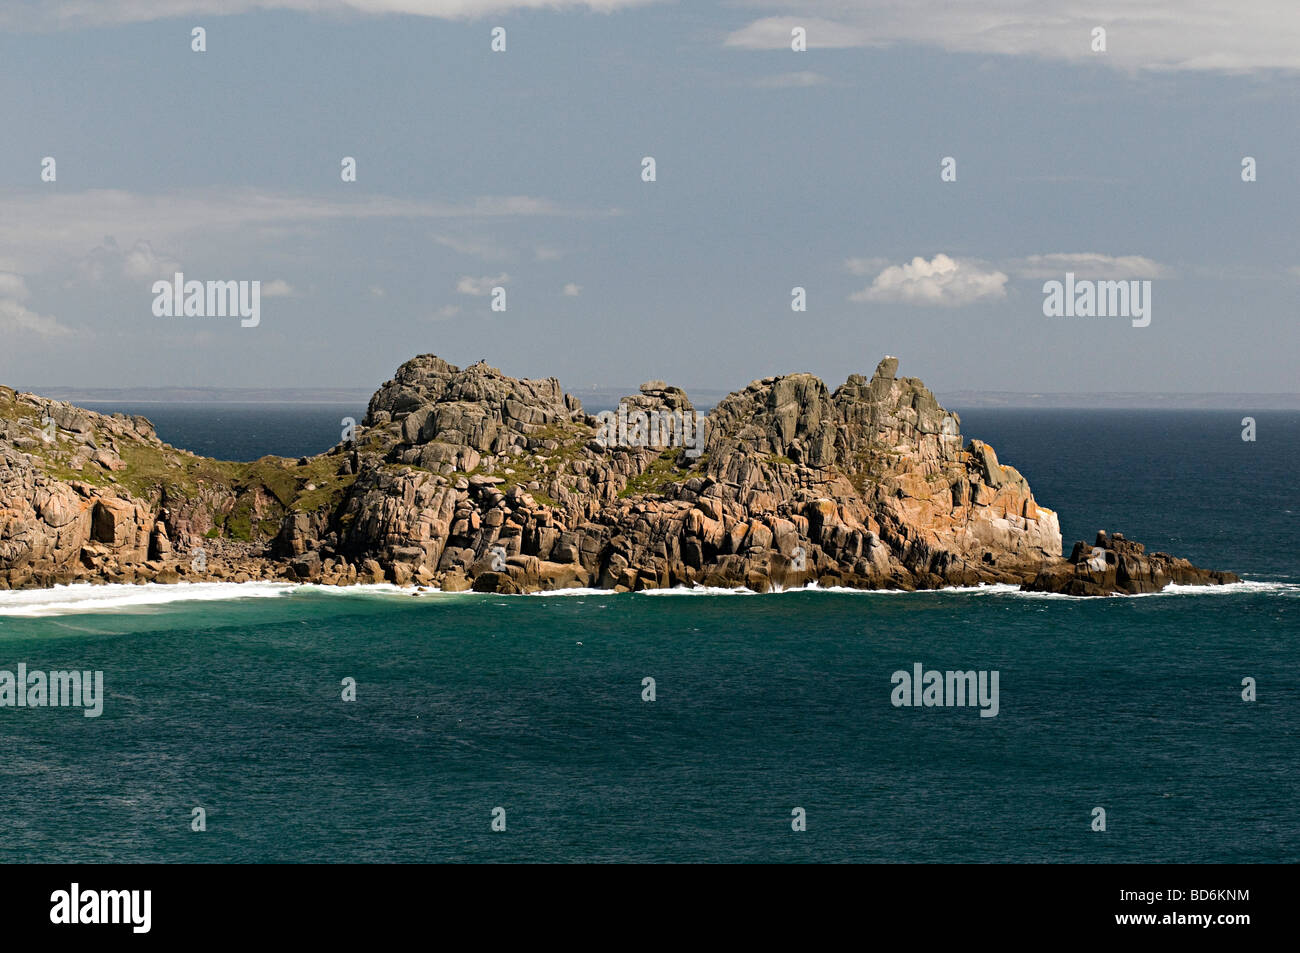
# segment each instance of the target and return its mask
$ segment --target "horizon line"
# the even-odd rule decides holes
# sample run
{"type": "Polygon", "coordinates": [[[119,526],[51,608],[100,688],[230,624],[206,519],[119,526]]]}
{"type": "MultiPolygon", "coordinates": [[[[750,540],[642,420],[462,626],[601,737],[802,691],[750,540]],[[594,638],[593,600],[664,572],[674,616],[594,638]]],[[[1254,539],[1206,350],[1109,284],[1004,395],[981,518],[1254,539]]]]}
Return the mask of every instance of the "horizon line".
{"type": "MultiPolygon", "coordinates": [[[[933,391],[943,404],[974,409],[1083,409],[1300,410],[1300,392],[1144,391],[1024,391],[965,389],[933,391]]],[[[239,387],[184,385],[157,385],[122,387],[63,386],[48,386],[41,390],[17,387],[13,390],[68,402],[174,405],[187,404],[274,404],[313,405],[368,403],[375,389],[344,387],[239,387]]],[[[591,385],[580,389],[565,388],[565,392],[582,399],[586,395],[607,398],[637,394],[640,386],[591,385]]],[[[720,398],[736,392],[720,388],[682,387],[686,394],[720,398]]]]}

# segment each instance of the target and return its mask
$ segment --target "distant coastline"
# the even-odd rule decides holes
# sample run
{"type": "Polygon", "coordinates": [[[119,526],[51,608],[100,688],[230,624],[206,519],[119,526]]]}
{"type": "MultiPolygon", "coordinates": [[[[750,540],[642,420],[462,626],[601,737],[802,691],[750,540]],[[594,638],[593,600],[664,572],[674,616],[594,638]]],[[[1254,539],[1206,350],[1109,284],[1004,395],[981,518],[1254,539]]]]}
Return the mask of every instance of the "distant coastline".
{"type": "Polygon", "coordinates": [[[1208,410],[1300,410],[1300,394],[1238,393],[1159,393],[1127,392],[1105,393],[1037,393],[974,391],[950,391],[941,394],[946,403],[955,408],[1059,409],[1208,410]]]}
{"type": "Polygon", "coordinates": [[[208,404],[212,403],[249,404],[367,404],[373,391],[363,388],[280,388],[158,387],[93,388],[70,386],[55,386],[20,389],[58,400],[87,403],[177,404],[182,403],[208,404]]]}
{"type": "MultiPolygon", "coordinates": [[[[956,390],[939,393],[945,403],[955,408],[1059,409],[1300,410],[1300,393],[1091,392],[1087,393],[956,390]]],[[[200,404],[367,404],[373,392],[366,388],[279,388],[157,387],[96,388],[69,386],[28,386],[20,389],[54,399],[79,403],[200,404]]],[[[569,391],[590,407],[615,406],[623,396],[636,390],[635,386],[590,386],[569,391]]],[[[730,392],[715,388],[685,388],[698,410],[709,410],[730,392]]]]}

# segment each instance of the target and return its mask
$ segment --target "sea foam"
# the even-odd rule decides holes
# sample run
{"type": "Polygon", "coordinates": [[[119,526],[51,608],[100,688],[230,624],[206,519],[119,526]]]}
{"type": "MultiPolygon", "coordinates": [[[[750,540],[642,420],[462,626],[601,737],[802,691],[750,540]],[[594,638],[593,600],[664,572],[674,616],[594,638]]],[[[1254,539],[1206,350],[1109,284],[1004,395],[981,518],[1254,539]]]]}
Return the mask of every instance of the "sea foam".
{"type": "Polygon", "coordinates": [[[215,582],[211,583],[146,584],[140,585],[118,584],[71,584],[42,589],[0,592],[0,617],[36,617],[77,612],[95,612],[127,609],[184,601],[208,601],[250,598],[268,598],[285,596],[299,587],[294,583],[265,582],[231,583],[215,582]]]}
{"type": "MultiPolygon", "coordinates": [[[[191,601],[223,601],[256,598],[280,598],[298,594],[319,594],[329,596],[480,598],[503,598],[499,593],[445,593],[433,586],[417,590],[386,583],[333,586],[285,582],[255,581],[242,583],[227,582],[129,585],[121,584],[74,584],[41,589],[0,592],[0,617],[29,618],[79,613],[112,612],[191,601]]],[[[642,597],[775,596],[805,593],[844,594],[862,597],[919,595],[960,596],[1004,596],[1027,599],[1066,600],[1093,600],[1097,598],[1045,592],[1027,592],[1012,584],[983,584],[971,587],[947,587],[935,590],[861,589],[839,586],[821,586],[814,582],[802,587],[778,589],[764,595],[744,587],[732,588],[700,586],[645,590],[632,594],[592,588],[578,588],[529,593],[529,597],[642,597]]],[[[1300,583],[1273,581],[1245,581],[1221,586],[1193,586],[1169,585],[1163,591],[1116,598],[1141,598],[1248,595],[1273,595],[1300,598],[1300,583]]]]}

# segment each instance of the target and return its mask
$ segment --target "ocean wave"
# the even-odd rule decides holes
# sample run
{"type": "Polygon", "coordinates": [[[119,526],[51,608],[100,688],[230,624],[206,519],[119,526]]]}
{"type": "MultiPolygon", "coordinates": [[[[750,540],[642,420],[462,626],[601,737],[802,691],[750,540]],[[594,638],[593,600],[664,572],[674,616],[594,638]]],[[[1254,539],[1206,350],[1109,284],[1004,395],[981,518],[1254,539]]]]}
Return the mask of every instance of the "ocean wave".
{"type": "MultiPolygon", "coordinates": [[[[576,588],[532,592],[525,595],[536,597],[554,597],[577,596],[585,597],[594,596],[611,596],[616,594],[611,590],[585,587],[574,587],[576,588]]],[[[494,592],[489,595],[496,595],[494,592]]]]}
{"type": "Polygon", "coordinates": [[[342,586],[276,581],[250,581],[241,583],[232,582],[115,584],[98,585],[85,583],[56,586],[52,588],[0,592],[0,617],[32,617],[130,609],[194,601],[231,601],[252,598],[281,598],[304,594],[342,597],[373,596],[379,597],[444,596],[462,595],[428,587],[419,590],[390,583],[371,583],[342,586]]]}
{"type": "Polygon", "coordinates": [[[360,583],[348,586],[341,586],[307,583],[293,584],[296,590],[315,593],[345,595],[349,594],[419,596],[431,593],[441,594],[441,590],[430,587],[415,588],[411,587],[400,587],[394,583],[360,583]]]}
{"type": "Polygon", "coordinates": [[[862,596],[890,596],[923,593],[940,594],[981,595],[1018,592],[1020,587],[1010,584],[982,584],[972,587],[947,587],[936,590],[870,589],[839,586],[823,586],[814,581],[800,587],[775,587],[764,594],[745,587],[728,588],[699,586],[638,591],[635,595],[648,596],[758,595],[786,595],[808,593],[848,594],[862,596]]]}
{"type": "MultiPolygon", "coordinates": [[[[823,586],[812,582],[802,587],[775,588],[766,593],[760,593],[745,587],[730,588],[698,586],[637,591],[636,596],[702,596],[723,595],[736,596],[785,595],[809,593],[844,594],[864,597],[879,596],[933,595],[967,597],[1006,596],[1031,599],[1053,599],[1095,601],[1097,597],[1048,592],[1023,591],[1017,583],[982,583],[975,586],[950,586],[937,589],[863,589],[841,586],[823,586]]],[[[1135,598],[1256,594],[1276,594],[1300,597],[1300,583],[1273,581],[1244,581],[1239,583],[1215,586],[1169,585],[1159,592],[1128,595],[1116,594],[1121,598],[1135,598]]],[[[584,589],[539,593],[533,595],[616,595],[608,590],[584,589]]]]}
{"type": "MultiPolygon", "coordinates": [[[[225,582],[162,584],[74,584],[45,589],[0,592],[0,617],[24,618],[133,609],[189,601],[222,601],[255,598],[279,598],[306,594],[336,597],[360,596],[385,597],[503,598],[500,593],[447,593],[431,586],[418,589],[381,583],[341,586],[265,581],[239,583],[225,582]]],[[[868,589],[821,585],[813,582],[801,587],[778,588],[764,594],[745,587],[683,586],[626,593],[594,588],[577,588],[528,593],[527,597],[642,597],[775,596],[813,593],[854,595],[858,597],[924,595],[951,597],[1005,596],[1019,599],[1089,601],[1095,598],[1057,593],[1022,591],[1017,585],[1002,583],[963,587],[952,586],[934,590],[868,589]]],[[[1300,598],[1300,583],[1276,581],[1247,581],[1219,586],[1170,585],[1160,592],[1139,594],[1120,598],[1208,597],[1250,594],[1300,598]]]]}
{"type": "Polygon", "coordinates": [[[738,587],[734,588],[701,586],[690,587],[678,586],[680,587],[642,590],[635,595],[648,596],[720,596],[743,595],[758,595],[759,593],[745,587],[738,587]]]}
{"type": "Polygon", "coordinates": [[[253,582],[239,583],[213,582],[168,584],[148,583],[140,585],[122,584],[95,585],[86,583],[56,586],[52,588],[0,592],[0,617],[37,617],[70,613],[125,609],[185,601],[214,601],[250,598],[284,597],[300,586],[286,582],[253,582]]]}
{"type": "MultiPolygon", "coordinates": [[[[1170,584],[1158,592],[1129,594],[1118,593],[1111,597],[1123,599],[1221,596],[1251,594],[1256,595],[1265,594],[1300,597],[1300,584],[1275,581],[1244,581],[1239,583],[1203,586],[1170,584]]],[[[1033,599],[1088,601],[1096,601],[1097,597],[1048,592],[1022,591],[1017,586],[1010,586],[1007,594],[1018,598],[1033,599]]]]}
{"type": "Polygon", "coordinates": [[[1214,595],[1248,593],[1257,594],[1282,594],[1294,597],[1300,596],[1300,583],[1273,581],[1243,581],[1219,586],[1192,586],[1171,584],[1159,593],[1151,595],[1214,595]]]}

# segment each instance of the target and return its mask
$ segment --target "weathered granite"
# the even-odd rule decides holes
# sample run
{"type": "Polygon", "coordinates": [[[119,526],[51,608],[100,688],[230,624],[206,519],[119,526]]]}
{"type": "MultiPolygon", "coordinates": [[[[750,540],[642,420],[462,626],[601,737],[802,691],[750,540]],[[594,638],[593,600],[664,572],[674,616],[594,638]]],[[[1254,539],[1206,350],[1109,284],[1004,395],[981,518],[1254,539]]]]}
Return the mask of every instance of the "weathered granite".
{"type": "MultiPolygon", "coordinates": [[[[163,444],[144,418],[103,415],[0,387],[0,588],[47,586],[56,582],[283,578],[337,584],[377,581],[507,593],[589,586],[625,591],[686,585],[745,587],[757,590],[806,585],[915,589],[997,582],[1080,596],[1153,591],[1170,582],[1212,584],[1235,581],[1233,574],[1206,571],[1115,536],[1100,536],[1096,552],[1080,544],[1063,560],[1058,516],[1036,501],[1025,478],[979,439],[963,444],[959,423],[916,378],[897,377],[897,358],[884,358],[872,376],[854,375],[833,392],[811,374],[760,379],[723,399],[708,417],[702,455],[676,447],[606,445],[597,421],[555,380],[516,380],[481,362],[463,370],[429,354],[409,360],[376,392],[353,438],[313,458],[236,463],[208,460],[163,444]]],[[[629,412],[694,412],[682,390],[653,380],[625,400],[629,412]]]]}

